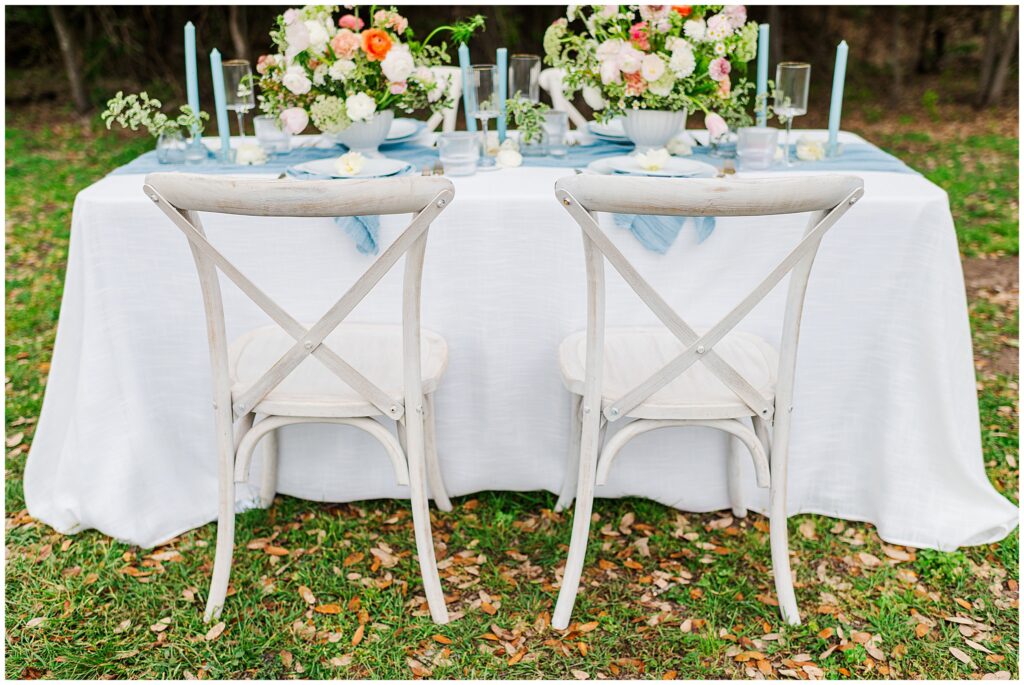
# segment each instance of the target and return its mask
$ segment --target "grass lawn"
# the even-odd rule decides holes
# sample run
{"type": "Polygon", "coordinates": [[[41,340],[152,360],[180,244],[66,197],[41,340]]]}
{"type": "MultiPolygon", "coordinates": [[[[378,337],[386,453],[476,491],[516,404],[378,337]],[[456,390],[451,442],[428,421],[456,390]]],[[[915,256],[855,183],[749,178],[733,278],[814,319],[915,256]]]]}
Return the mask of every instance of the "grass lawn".
{"type": "MultiPolygon", "coordinates": [[[[551,494],[484,493],[457,499],[452,514],[434,512],[434,533],[450,610],[463,617],[442,628],[431,624],[422,598],[407,504],[388,500],[328,506],[280,496],[271,508],[239,516],[233,587],[222,625],[204,626],[201,611],[212,567],[214,524],[188,533],[158,549],[143,550],[90,531],[66,537],[31,519],[25,510],[21,478],[42,399],[58,315],[73,198],[78,191],[151,146],[151,141],[108,133],[50,108],[8,110],[6,141],[7,260],[6,439],[6,676],[10,678],[411,678],[724,678],[728,677],[963,678],[987,674],[1018,675],[1018,536],[949,554],[882,544],[872,526],[815,516],[794,516],[790,528],[804,625],[794,629],[781,624],[774,604],[766,519],[757,515],[738,521],[723,513],[687,514],[642,499],[600,500],[574,626],[565,634],[548,627],[572,519],[552,512],[551,494]]],[[[885,121],[854,128],[909,161],[948,191],[968,269],[986,466],[991,480],[1007,498],[1018,502],[1017,276],[1018,141],[1014,131],[971,133],[925,125],[887,127],[885,121]]]]}

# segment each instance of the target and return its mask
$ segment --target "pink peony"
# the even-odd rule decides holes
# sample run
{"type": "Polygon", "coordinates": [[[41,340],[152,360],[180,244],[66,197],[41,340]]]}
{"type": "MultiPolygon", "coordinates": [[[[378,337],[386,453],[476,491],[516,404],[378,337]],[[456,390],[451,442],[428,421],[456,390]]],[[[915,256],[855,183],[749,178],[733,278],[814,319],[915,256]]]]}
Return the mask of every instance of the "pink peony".
{"type": "Polygon", "coordinates": [[[636,48],[645,51],[650,50],[650,46],[648,38],[648,27],[647,23],[642,21],[635,24],[630,28],[630,37],[633,44],[636,48]]]}
{"type": "Polygon", "coordinates": [[[353,59],[361,44],[360,36],[347,28],[343,28],[333,37],[330,44],[336,56],[340,59],[353,59]]]}
{"type": "Polygon", "coordinates": [[[642,74],[638,72],[625,74],[625,94],[631,96],[638,96],[643,94],[647,90],[648,85],[642,74]]]}
{"type": "Polygon", "coordinates": [[[407,82],[403,81],[399,82],[389,82],[389,93],[398,95],[405,93],[407,89],[407,82]]]}
{"type": "Polygon", "coordinates": [[[302,107],[292,107],[281,112],[280,116],[280,120],[284,130],[290,134],[299,134],[305,129],[309,122],[309,115],[302,107]]]}
{"type": "Polygon", "coordinates": [[[348,29],[352,31],[361,31],[365,24],[364,21],[352,14],[346,14],[339,19],[338,22],[339,28],[348,29]]]}
{"type": "Polygon", "coordinates": [[[731,70],[731,65],[727,58],[719,57],[712,61],[708,68],[708,73],[711,79],[717,81],[727,80],[731,70]]]}
{"type": "Polygon", "coordinates": [[[705,117],[705,126],[709,133],[709,137],[713,140],[716,139],[728,131],[728,126],[723,118],[716,113],[707,113],[705,117]]]}

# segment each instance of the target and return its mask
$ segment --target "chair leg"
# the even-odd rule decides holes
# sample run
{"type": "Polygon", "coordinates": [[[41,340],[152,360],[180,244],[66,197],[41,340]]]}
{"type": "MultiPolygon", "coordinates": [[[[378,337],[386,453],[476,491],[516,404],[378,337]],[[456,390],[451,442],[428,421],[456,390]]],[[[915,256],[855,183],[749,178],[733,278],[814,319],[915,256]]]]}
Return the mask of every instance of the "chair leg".
{"type": "Polygon", "coordinates": [[[593,505],[597,463],[601,440],[601,431],[599,416],[589,416],[584,422],[581,440],[575,510],[573,516],[573,527],[569,551],[560,590],[552,620],[552,626],[561,630],[568,627],[580,583],[586,552],[593,505]]]}
{"type": "Polygon", "coordinates": [[[261,440],[264,455],[262,479],[260,497],[263,508],[269,508],[272,504],[277,491],[278,471],[278,458],[279,454],[277,429],[268,432],[261,440]]]}
{"type": "Polygon", "coordinates": [[[436,429],[433,396],[427,395],[424,402],[426,414],[424,421],[424,438],[428,484],[436,506],[441,510],[448,512],[452,511],[452,505],[444,483],[437,452],[436,439],[436,429]]]}
{"type": "Polygon", "coordinates": [[[729,449],[727,459],[727,480],[729,497],[733,515],[739,518],[744,518],[747,514],[747,509],[744,502],[741,472],[741,461],[747,454],[748,450],[741,440],[735,437],[729,437],[729,449]]]}
{"type": "MultiPolygon", "coordinates": [[[[449,619],[437,568],[431,531],[430,513],[426,489],[425,456],[422,425],[406,426],[406,438],[408,446],[406,451],[409,468],[410,494],[412,513],[420,568],[426,597],[433,621],[438,624],[446,624],[449,619]]],[[[421,416],[406,416],[406,422],[423,420],[421,416]]]]}
{"type": "Polygon", "coordinates": [[[233,554],[235,519],[235,501],[234,482],[232,465],[228,464],[226,469],[222,466],[219,482],[219,506],[216,547],[212,579],[203,621],[208,622],[220,616],[225,602],[230,576],[233,554]]]}
{"type": "Polygon", "coordinates": [[[790,418],[788,412],[776,419],[775,433],[771,453],[770,520],[770,543],[774,578],[781,616],[785,622],[791,625],[799,625],[801,621],[795,595],[790,565],[788,543],[787,484],[788,438],[790,418]]]}
{"type": "Polygon", "coordinates": [[[580,411],[582,397],[571,392],[571,415],[570,420],[571,434],[565,473],[559,496],[553,511],[560,512],[567,509],[572,503],[577,484],[582,426],[580,411]]]}

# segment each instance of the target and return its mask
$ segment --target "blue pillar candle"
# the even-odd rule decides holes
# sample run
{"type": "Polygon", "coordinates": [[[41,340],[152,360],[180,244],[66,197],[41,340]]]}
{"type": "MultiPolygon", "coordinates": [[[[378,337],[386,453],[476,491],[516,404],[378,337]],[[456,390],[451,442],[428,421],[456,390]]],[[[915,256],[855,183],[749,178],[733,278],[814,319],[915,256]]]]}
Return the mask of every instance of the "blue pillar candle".
{"type": "Polygon", "coordinates": [[[463,84],[463,104],[467,131],[476,132],[476,122],[472,115],[475,110],[472,100],[473,89],[470,80],[472,76],[468,46],[462,42],[458,49],[458,54],[463,84]]]}
{"type": "Polygon", "coordinates": [[[507,124],[506,113],[506,103],[508,95],[508,54],[506,48],[498,48],[497,53],[498,86],[499,110],[499,114],[497,122],[497,130],[500,143],[505,141],[506,137],[507,124]]]}
{"type": "Polygon", "coordinates": [[[226,162],[230,160],[230,133],[221,57],[219,50],[215,49],[210,52],[210,58],[218,131],[221,143],[220,159],[226,162]]]}
{"type": "Polygon", "coordinates": [[[756,92],[758,105],[756,115],[757,126],[767,126],[767,85],[769,61],[769,24],[760,24],[759,29],[756,86],[756,92]]]}
{"type": "Polygon", "coordinates": [[[845,40],[840,42],[837,48],[830,107],[828,142],[826,151],[829,156],[834,156],[838,151],[838,136],[840,125],[848,52],[848,46],[845,40]]]}
{"type": "Polygon", "coordinates": [[[184,28],[185,54],[186,86],[187,102],[195,115],[200,111],[197,67],[196,42],[196,35],[195,28],[192,22],[187,22],[184,28]]]}

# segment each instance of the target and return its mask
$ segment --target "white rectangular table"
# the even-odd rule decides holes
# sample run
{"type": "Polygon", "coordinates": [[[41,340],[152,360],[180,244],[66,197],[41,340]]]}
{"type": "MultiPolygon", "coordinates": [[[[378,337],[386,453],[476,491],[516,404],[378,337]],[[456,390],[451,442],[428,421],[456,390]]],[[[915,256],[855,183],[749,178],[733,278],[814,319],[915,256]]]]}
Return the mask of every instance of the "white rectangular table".
{"type": "MultiPolygon", "coordinates": [[[[788,508],[873,523],[887,542],[945,549],[999,540],[1016,526],[1017,509],[994,490],[984,473],[967,307],[956,237],[945,193],[920,175],[864,172],[866,196],[825,239],[811,277],[797,372],[788,508]]],[[[142,193],[142,175],[109,176],[79,193],[75,204],[64,300],[44,406],[24,477],[30,514],[64,532],[93,528],[146,547],[215,519],[217,482],[207,349],[199,288],[186,241],[142,193]]],[[[456,179],[455,201],[431,229],[424,282],[423,323],[447,338],[451,362],[437,394],[438,438],[444,478],[453,496],[494,489],[557,491],[563,475],[568,437],[569,396],[560,383],[556,351],[562,337],[585,326],[585,282],[580,236],[553,196],[554,181],[572,170],[523,167],[456,179]]],[[[271,295],[298,317],[313,321],[371,262],[330,219],[282,221],[211,215],[203,218],[213,241],[271,295]]],[[[804,217],[775,217],[756,230],[734,230],[725,219],[703,244],[686,227],[666,256],[647,251],[623,230],[618,244],[667,294],[690,300],[681,310],[691,322],[714,322],[796,242],[804,217]]],[[[692,512],[727,508],[724,437],[708,429],[657,430],[630,442],[598,497],[643,496],[692,512]]],[[[405,496],[378,445],[349,427],[303,425],[282,429],[279,492],[313,500],[345,501],[405,496]]],[[[354,321],[398,321],[401,290],[398,270],[351,316],[354,321]]],[[[655,323],[617,278],[609,279],[608,318],[612,324],[655,323]]],[[[224,288],[231,336],[268,321],[229,284],[224,288]]],[[[753,331],[777,343],[784,284],[752,316],[753,331]]],[[[767,502],[745,463],[751,508],[764,512],[767,502]]],[[[402,218],[382,222],[382,242],[393,237],[402,218]]],[[[241,487],[239,508],[251,504],[256,487],[241,487]]]]}

